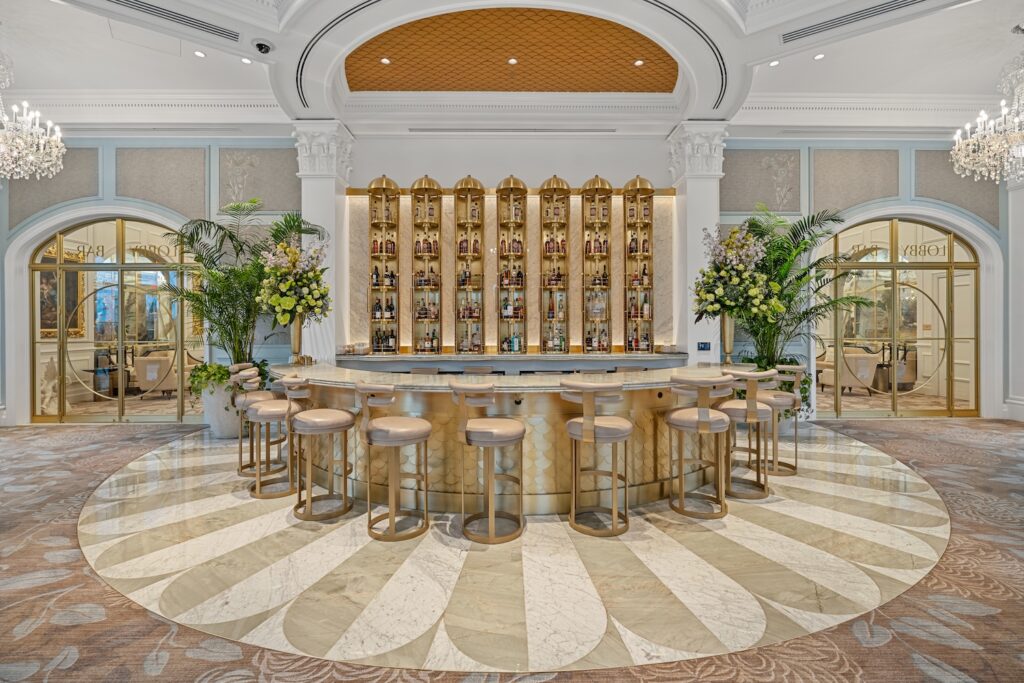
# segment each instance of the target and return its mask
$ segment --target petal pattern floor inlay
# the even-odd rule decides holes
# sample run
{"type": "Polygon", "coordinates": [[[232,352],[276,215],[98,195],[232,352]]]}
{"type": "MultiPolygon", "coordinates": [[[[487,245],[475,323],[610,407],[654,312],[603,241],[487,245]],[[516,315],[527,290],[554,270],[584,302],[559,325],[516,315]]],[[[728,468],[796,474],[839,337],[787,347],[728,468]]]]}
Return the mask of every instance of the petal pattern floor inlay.
{"type": "MultiPolygon", "coordinates": [[[[366,536],[365,504],[334,523],[301,522],[291,515],[292,498],[258,501],[249,498],[246,481],[234,476],[235,443],[211,439],[206,432],[191,435],[139,458],[110,477],[88,498],[78,523],[84,555],[101,578],[130,599],[167,618],[211,634],[290,653],[383,666],[468,671],[543,671],[605,668],[672,661],[738,651],[816,632],[874,609],[921,580],[938,561],[950,536],[949,516],[939,495],[919,475],[884,453],[823,427],[802,426],[800,474],[772,480],[773,495],[762,501],[730,500],[730,514],[725,519],[701,522],[679,517],[663,501],[633,509],[629,532],[617,538],[597,539],[572,532],[563,516],[531,516],[521,539],[498,546],[482,546],[463,539],[458,515],[436,515],[429,534],[401,543],[375,543],[366,536]]],[[[750,474],[739,466],[733,475],[750,474]]]]}

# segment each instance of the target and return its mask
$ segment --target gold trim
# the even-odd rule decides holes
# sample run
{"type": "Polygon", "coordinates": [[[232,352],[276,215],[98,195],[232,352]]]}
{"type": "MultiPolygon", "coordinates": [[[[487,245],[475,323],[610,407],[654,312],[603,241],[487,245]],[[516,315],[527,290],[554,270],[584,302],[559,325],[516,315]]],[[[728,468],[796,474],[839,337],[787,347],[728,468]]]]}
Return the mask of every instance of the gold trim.
{"type": "MultiPolygon", "coordinates": [[[[53,259],[52,262],[42,260],[38,263],[31,264],[39,271],[57,273],[63,271],[62,265],[82,264],[83,259],[74,250],[63,249],[63,259],[58,259],[56,242],[53,242],[41,255],[40,259],[53,259]]],[[[83,294],[86,285],[85,272],[76,268],[78,272],[78,286],[77,290],[78,298],[74,309],[77,313],[75,326],[68,328],[67,336],[75,338],[84,337],[85,312],[81,305],[85,298],[83,294]]],[[[37,319],[39,336],[43,339],[57,338],[59,332],[61,309],[58,301],[58,328],[43,328],[41,320],[37,319]]],[[[60,284],[61,279],[58,275],[58,292],[64,291],[60,284]]],[[[64,309],[62,314],[66,315],[68,311],[64,309]]],[[[68,305],[65,300],[64,305],[68,305]]]]}
{"type": "MultiPolygon", "coordinates": [[[[656,188],[653,192],[653,196],[676,196],[678,193],[677,188],[669,187],[667,188],[656,188]]],[[[369,193],[366,188],[350,187],[345,190],[346,196],[367,196],[369,193]]],[[[542,185],[538,187],[528,187],[526,195],[540,195],[544,189],[542,185]]],[[[455,187],[444,187],[440,190],[442,195],[455,195],[459,187],[455,187]]],[[[497,187],[491,187],[487,188],[481,187],[480,192],[485,195],[497,195],[497,187]]],[[[396,191],[403,196],[412,195],[412,188],[400,188],[396,191]]],[[[579,194],[583,191],[582,187],[574,186],[570,188],[570,194],[579,194]]],[[[624,193],[620,187],[612,191],[612,196],[620,196],[624,193]]]]}

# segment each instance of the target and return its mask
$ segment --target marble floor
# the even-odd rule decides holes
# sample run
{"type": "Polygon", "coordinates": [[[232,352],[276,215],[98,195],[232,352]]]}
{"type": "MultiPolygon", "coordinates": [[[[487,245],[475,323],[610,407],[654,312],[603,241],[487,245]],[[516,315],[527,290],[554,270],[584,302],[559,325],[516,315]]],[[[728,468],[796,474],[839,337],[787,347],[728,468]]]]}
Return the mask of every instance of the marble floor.
{"type": "Polygon", "coordinates": [[[290,514],[292,499],[253,501],[234,472],[235,444],[196,433],[146,454],[112,475],[87,500],[77,526],[84,556],[100,577],[131,600],[171,620],[217,636],[290,653],[380,666],[457,671],[542,671],[592,669],[674,661],[744,650],[816,632],[872,610],[919,582],[940,559],[950,536],[949,516],[939,496],[924,479],[888,455],[829,429],[808,425],[802,428],[800,475],[772,480],[774,495],[762,501],[731,501],[728,518],[702,522],[681,518],[661,502],[634,510],[629,533],[614,539],[596,539],[574,533],[559,516],[531,517],[521,539],[501,546],[479,546],[463,539],[457,517],[438,516],[429,534],[403,543],[372,543],[365,532],[365,507],[329,524],[300,522],[290,514]]]}

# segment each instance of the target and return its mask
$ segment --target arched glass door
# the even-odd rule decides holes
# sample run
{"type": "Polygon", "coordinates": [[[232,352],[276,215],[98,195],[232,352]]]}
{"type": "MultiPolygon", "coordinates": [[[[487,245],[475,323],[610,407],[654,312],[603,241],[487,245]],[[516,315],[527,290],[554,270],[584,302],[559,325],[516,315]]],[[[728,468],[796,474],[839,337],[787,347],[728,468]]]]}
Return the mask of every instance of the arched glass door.
{"type": "Polygon", "coordinates": [[[838,258],[835,267],[843,276],[836,281],[834,295],[860,295],[872,304],[839,314],[820,322],[816,369],[817,409],[822,416],[892,416],[977,415],[979,390],[978,371],[978,286],[977,259],[971,247],[950,232],[918,222],[896,219],[863,223],[842,231],[822,248],[838,258]]]}
{"type": "Polygon", "coordinates": [[[188,282],[192,272],[179,250],[172,245],[168,228],[145,222],[125,219],[110,219],[77,226],[61,232],[35,252],[31,265],[33,421],[105,422],[114,421],[182,421],[198,415],[199,409],[188,394],[187,374],[202,354],[202,324],[161,288],[164,283],[188,282]]]}

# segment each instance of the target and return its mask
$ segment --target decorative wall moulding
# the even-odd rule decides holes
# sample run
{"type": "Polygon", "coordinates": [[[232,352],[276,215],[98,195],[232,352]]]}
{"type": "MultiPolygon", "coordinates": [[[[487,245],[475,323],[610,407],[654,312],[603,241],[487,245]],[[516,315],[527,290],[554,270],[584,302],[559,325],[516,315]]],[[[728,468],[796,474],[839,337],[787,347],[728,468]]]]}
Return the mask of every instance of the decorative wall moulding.
{"type": "MultiPolygon", "coordinates": [[[[889,128],[918,128],[962,125],[964,120],[972,119],[986,103],[974,96],[950,97],[908,97],[904,95],[841,95],[825,96],[810,93],[781,95],[769,94],[751,94],[730,122],[731,126],[748,126],[819,127],[823,129],[838,126],[877,126],[889,128]]],[[[944,137],[950,137],[947,130],[944,137]]]]}

